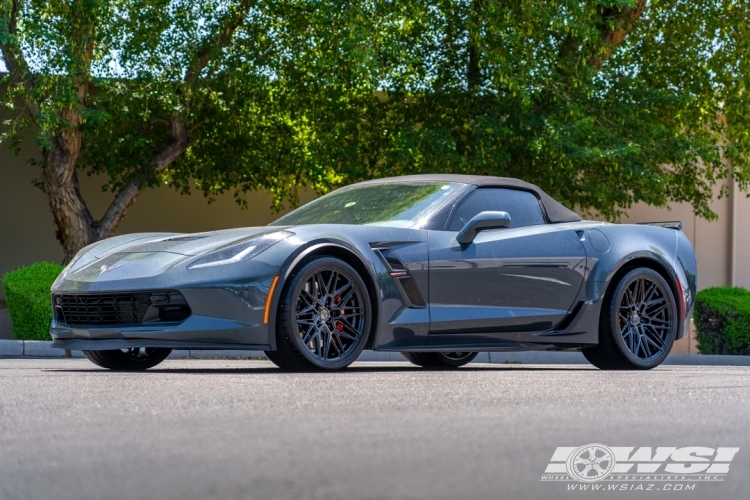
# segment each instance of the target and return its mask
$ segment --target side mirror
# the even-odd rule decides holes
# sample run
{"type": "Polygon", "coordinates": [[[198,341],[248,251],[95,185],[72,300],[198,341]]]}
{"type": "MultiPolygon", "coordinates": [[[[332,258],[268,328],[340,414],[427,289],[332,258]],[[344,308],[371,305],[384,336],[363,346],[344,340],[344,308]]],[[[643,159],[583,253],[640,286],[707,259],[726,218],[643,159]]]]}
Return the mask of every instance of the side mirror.
{"type": "Polygon", "coordinates": [[[508,228],[511,223],[511,217],[507,212],[501,211],[486,211],[478,214],[469,221],[459,232],[456,239],[460,244],[469,244],[474,240],[478,232],[482,230],[493,229],[508,228]]]}

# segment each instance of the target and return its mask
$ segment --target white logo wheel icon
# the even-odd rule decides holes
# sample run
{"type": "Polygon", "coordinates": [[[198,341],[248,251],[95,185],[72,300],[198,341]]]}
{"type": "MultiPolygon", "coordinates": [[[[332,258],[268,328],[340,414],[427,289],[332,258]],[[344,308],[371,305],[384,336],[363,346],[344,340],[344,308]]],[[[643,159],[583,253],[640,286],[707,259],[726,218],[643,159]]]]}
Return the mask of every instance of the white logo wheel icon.
{"type": "Polygon", "coordinates": [[[593,482],[602,480],[609,476],[615,465],[615,460],[613,451],[607,446],[599,444],[589,444],[577,448],[568,458],[566,465],[567,471],[570,477],[578,481],[593,482]]]}

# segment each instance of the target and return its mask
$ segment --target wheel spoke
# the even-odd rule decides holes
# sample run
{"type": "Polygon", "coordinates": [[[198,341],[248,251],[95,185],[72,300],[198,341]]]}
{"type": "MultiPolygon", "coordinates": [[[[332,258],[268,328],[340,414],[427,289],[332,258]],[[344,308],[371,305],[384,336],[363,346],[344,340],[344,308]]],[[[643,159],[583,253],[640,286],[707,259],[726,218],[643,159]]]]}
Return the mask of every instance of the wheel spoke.
{"type": "Polygon", "coordinates": [[[344,328],[349,330],[351,335],[352,334],[357,338],[359,338],[361,334],[346,318],[343,318],[341,322],[344,328]]]}
{"type": "MultiPolygon", "coordinates": [[[[346,295],[345,295],[340,299],[339,303],[343,306],[349,301],[356,291],[356,290],[352,285],[352,288],[348,291],[346,295]]],[[[337,296],[339,295],[338,293],[337,296]]]]}
{"type": "Polygon", "coordinates": [[[645,278],[641,277],[638,282],[638,286],[639,296],[637,305],[640,306],[644,301],[645,303],[645,278]]]}
{"type": "Polygon", "coordinates": [[[303,288],[300,297],[308,303],[308,306],[316,307],[318,303],[317,298],[316,298],[309,292],[303,288]]]}
{"type": "Polygon", "coordinates": [[[640,341],[647,358],[649,358],[652,356],[648,341],[648,339],[646,336],[642,326],[640,327],[639,328],[639,341],[640,341]]]}
{"type": "Polygon", "coordinates": [[[320,270],[316,274],[316,278],[318,281],[318,301],[321,305],[325,305],[326,300],[328,293],[326,286],[325,281],[320,270]]]}
{"type": "Polygon", "coordinates": [[[297,317],[301,316],[302,315],[309,314],[315,311],[316,307],[314,304],[303,309],[296,312],[297,317]]]}
{"type": "Polygon", "coordinates": [[[672,323],[671,320],[666,320],[659,318],[654,318],[648,317],[647,319],[652,323],[658,322],[664,325],[671,326],[672,323]]]}
{"type": "Polygon", "coordinates": [[[337,277],[338,273],[335,271],[331,271],[331,273],[325,287],[326,294],[330,295],[334,285],[335,285],[335,278],[337,277]]]}
{"type": "Polygon", "coordinates": [[[649,301],[644,304],[646,310],[649,308],[661,303],[667,301],[667,297],[659,297],[657,298],[649,301]]]}
{"type": "Polygon", "coordinates": [[[332,341],[331,343],[338,353],[337,356],[340,357],[344,354],[345,350],[342,350],[343,346],[343,343],[340,338],[339,334],[335,329],[332,333],[332,341]]]}
{"type": "Polygon", "coordinates": [[[310,342],[318,335],[319,331],[320,330],[314,327],[310,327],[305,333],[302,339],[302,343],[306,345],[310,342]]]}
{"type": "Polygon", "coordinates": [[[657,285],[655,283],[651,282],[651,283],[648,289],[647,289],[643,299],[643,304],[646,305],[651,299],[658,289],[657,285]]]}
{"type": "Polygon", "coordinates": [[[624,299],[627,300],[627,308],[630,309],[635,306],[636,302],[634,295],[634,291],[630,290],[629,286],[625,291],[625,295],[624,299]]]}
{"type": "Polygon", "coordinates": [[[657,352],[661,352],[664,349],[665,345],[663,341],[657,336],[653,336],[646,334],[645,337],[647,345],[648,343],[652,344],[657,350],[657,352]]]}
{"type": "Polygon", "coordinates": [[[623,337],[627,334],[630,329],[630,324],[631,323],[627,322],[620,328],[620,332],[623,337]]]}
{"type": "Polygon", "coordinates": [[[649,314],[644,314],[643,317],[650,319],[655,319],[656,315],[657,315],[668,308],[669,304],[665,303],[660,306],[654,310],[649,312],[649,314]]]}
{"type": "Polygon", "coordinates": [[[671,328],[671,324],[666,325],[662,325],[648,324],[649,327],[655,330],[668,330],[671,328]]]}
{"type": "Polygon", "coordinates": [[[363,313],[352,313],[348,314],[343,314],[335,317],[338,319],[341,318],[348,318],[346,319],[353,318],[357,318],[363,315],[361,314],[363,313]]]}
{"type": "Polygon", "coordinates": [[[640,336],[636,335],[632,335],[635,339],[635,343],[634,348],[631,352],[636,356],[638,356],[641,349],[641,340],[640,336]]]}

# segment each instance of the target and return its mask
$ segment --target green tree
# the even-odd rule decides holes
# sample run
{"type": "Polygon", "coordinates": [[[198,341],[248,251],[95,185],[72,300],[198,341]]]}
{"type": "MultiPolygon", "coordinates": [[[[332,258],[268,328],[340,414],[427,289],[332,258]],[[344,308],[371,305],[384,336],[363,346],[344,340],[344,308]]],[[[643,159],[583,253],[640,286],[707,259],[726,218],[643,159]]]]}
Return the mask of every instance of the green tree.
{"type": "Polygon", "coordinates": [[[208,198],[229,189],[241,204],[247,190],[269,189],[277,207],[286,199],[294,203],[295,186],[306,185],[323,192],[341,184],[379,176],[426,172],[477,173],[517,177],[537,184],[564,203],[615,219],[637,201],[663,206],[676,201],[690,202],[701,217],[714,218],[709,206],[715,184],[725,182],[731,170],[740,187],[747,190],[750,177],[750,108],[746,90],[750,81],[750,5],[738,0],[590,0],[581,2],[528,0],[213,0],[197,3],[186,0],[3,0],[0,42],[8,73],[3,101],[15,113],[3,136],[16,150],[23,132],[33,130],[42,152],[40,184],[48,195],[67,261],[83,246],[111,234],[141,190],[164,182],[186,192],[193,181],[208,198]],[[101,219],[93,219],[77,187],[77,173],[105,173],[115,200],[101,219]]]}
{"type": "MultiPolygon", "coordinates": [[[[370,112],[372,134],[362,136],[363,157],[372,161],[351,163],[351,178],[429,171],[477,173],[516,177],[538,184],[562,202],[615,220],[635,202],[643,201],[660,207],[672,202],[690,202],[699,216],[715,218],[709,206],[715,184],[723,185],[733,168],[735,181],[746,191],[750,177],[750,66],[750,6],[748,2],[712,0],[605,0],[580,2],[524,0],[504,1],[478,0],[393,3],[381,23],[400,26],[398,30],[384,31],[378,52],[382,74],[381,89],[387,97],[370,112]]],[[[350,129],[363,128],[360,123],[351,123],[350,129]]]]}
{"type": "Polygon", "coordinates": [[[24,132],[32,131],[41,151],[39,187],[46,192],[67,263],[84,246],[111,235],[143,189],[166,182],[186,191],[192,178],[207,196],[236,187],[239,202],[247,189],[269,189],[277,202],[295,198],[295,186],[302,184],[315,186],[330,185],[331,168],[320,169],[309,160],[309,117],[295,112],[294,99],[279,76],[292,54],[279,42],[286,37],[313,36],[304,23],[296,27],[303,32],[286,33],[281,2],[160,0],[1,0],[0,45],[8,74],[4,79],[3,103],[13,114],[2,137],[17,152],[24,132]],[[105,173],[109,182],[103,187],[115,193],[114,200],[100,219],[93,218],[79,189],[78,176],[82,173],[105,173]]]}

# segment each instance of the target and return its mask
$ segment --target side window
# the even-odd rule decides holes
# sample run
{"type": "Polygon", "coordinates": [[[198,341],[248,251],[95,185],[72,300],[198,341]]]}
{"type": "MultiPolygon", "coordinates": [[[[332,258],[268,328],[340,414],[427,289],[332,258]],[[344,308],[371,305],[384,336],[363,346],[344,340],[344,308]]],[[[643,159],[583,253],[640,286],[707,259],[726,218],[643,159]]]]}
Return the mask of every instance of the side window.
{"type": "Polygon", "coordinates": [[[494,188],[480,188],[469,194],[460,204],[454,214],[448,227],[452,231],[459,231],[468,221],[481,212],[486,211],[507,211],[511,217],[511,227],[520,227],[544,224],[545,222],[538,199],[530,192],[512,189],[494,188]]]}

